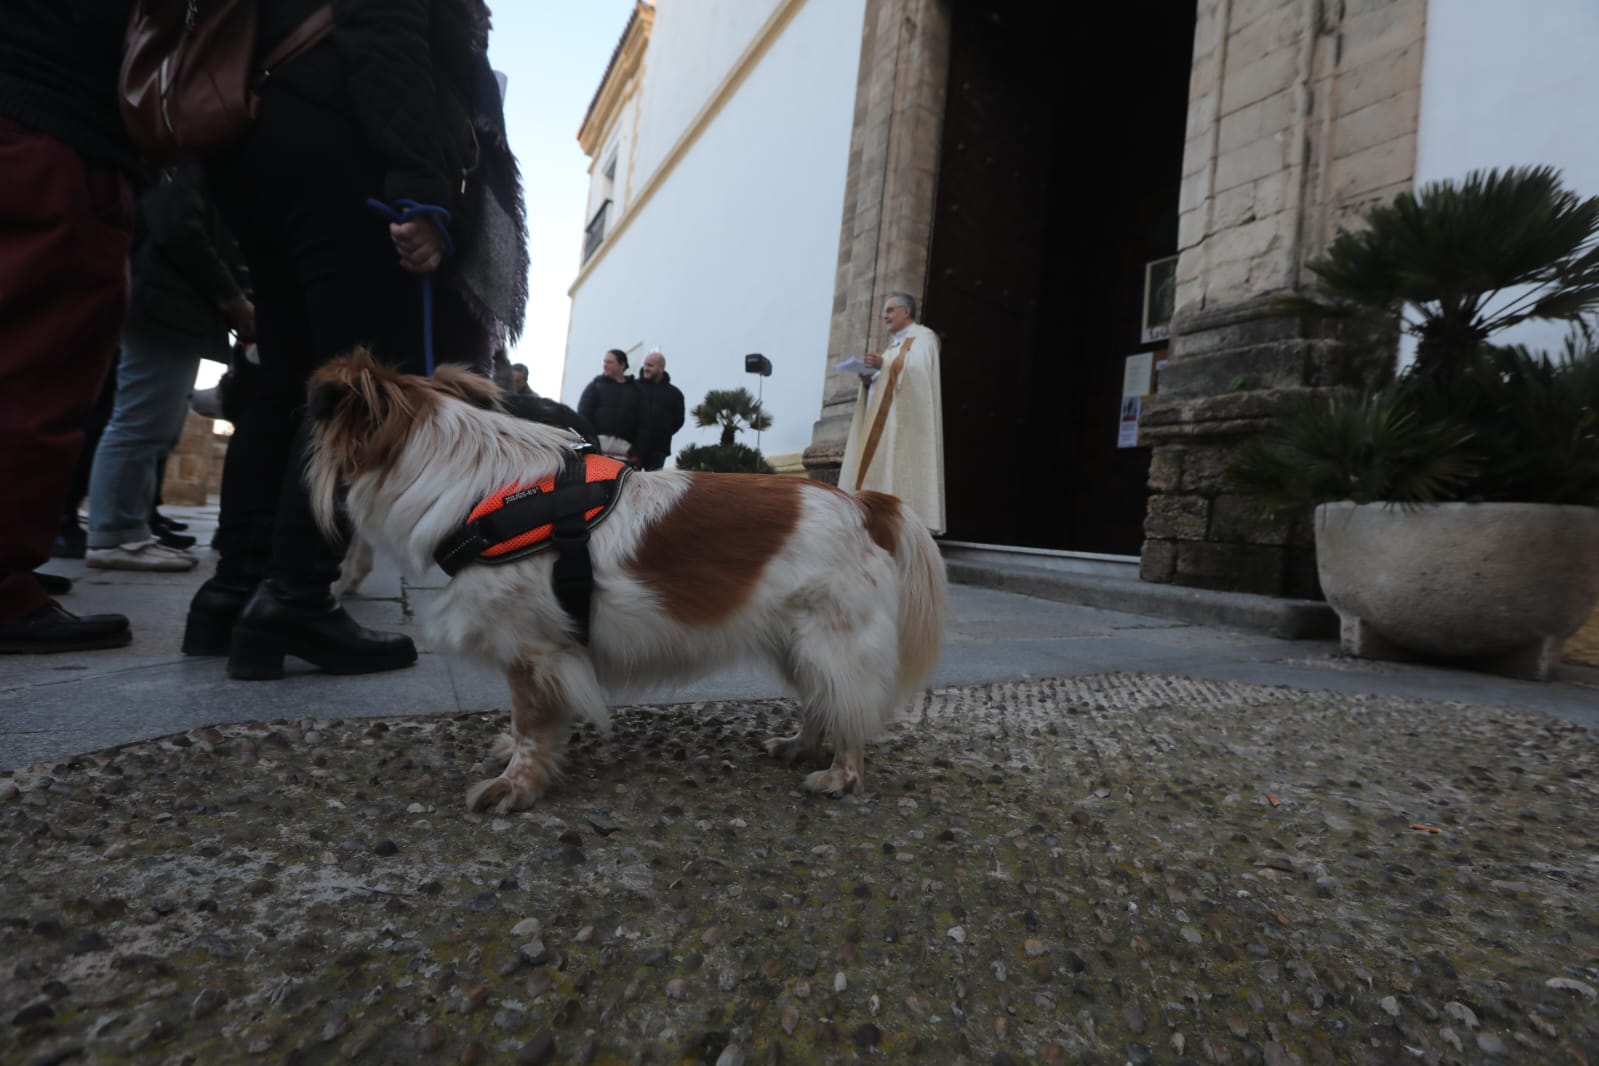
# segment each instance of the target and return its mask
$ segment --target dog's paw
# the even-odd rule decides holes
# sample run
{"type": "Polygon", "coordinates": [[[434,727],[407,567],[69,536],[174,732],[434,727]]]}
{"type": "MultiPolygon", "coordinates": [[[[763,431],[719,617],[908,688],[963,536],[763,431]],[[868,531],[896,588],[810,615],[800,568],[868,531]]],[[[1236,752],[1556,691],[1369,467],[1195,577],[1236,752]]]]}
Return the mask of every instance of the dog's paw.
{"type": "Polygon", "coordinates": [[[811,792],[837,797],[858,790],[861,780],[860,775],[853,770],[835,765],[827,770],[817,771],[807,775],[804,781],[804,787],[811,792]]]}
{"type": "Polygon", "coordinates": [[[503,814],[532,807],[542,793],[542,788],[534,787],[526,779],[503,775],[478,782],[470,787],[466,796],[468,809],[475,812],[492,808],[496,814],[503,814]]]}
{"type": "Polygon", "coordinates": [[[804,742],[802,733],[791,737],[775,737],[767,739],[763,744],[768,755],[774,759],[784,763],[811,762],[823,755],[821,747],[804,742]]]}

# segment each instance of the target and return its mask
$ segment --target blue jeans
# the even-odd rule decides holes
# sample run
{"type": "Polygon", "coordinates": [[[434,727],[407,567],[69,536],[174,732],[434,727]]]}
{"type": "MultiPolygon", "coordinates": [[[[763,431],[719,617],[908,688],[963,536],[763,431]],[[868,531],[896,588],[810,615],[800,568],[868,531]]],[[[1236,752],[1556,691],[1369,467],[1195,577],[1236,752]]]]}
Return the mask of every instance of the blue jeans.
{"type": "Polygon", "coordinates": [[[113,413],[96,449],[90,477],[88,548],[104,548],[151,539],[149,524],[160,465],[181,436],[199,363],[201,344],[126,331],[123,336],[113,413]]]}

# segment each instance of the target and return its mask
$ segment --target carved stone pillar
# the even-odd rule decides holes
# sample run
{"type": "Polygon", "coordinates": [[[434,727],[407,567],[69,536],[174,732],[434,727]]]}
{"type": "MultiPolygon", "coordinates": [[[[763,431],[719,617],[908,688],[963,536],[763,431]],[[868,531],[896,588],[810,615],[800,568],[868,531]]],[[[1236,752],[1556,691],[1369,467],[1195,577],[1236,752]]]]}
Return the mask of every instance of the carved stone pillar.
{"type": "Polygon", "coordinates": [[[1170,357],[1142,424],[1154,444],[1141,564],[1143,580],[1280,595],[1307,596],[1318,594],[1309,516],[1288,521],[1262,522],[1226,482],[1225,471],[1242,442],[1265,427],[1286,398],[1309,388],[1377,382],[1393,372],[1394,343],[1327,321],[1284,317],[1272,310],[1276,296],[1299,289],[1309,280],[1303,265],[1367,208],[1411,187],[1414,171],[1426,0],[1371,0],[1355,5],[1329,0],[1199,0],[1180,210],[1178,289],[1170,357]]]}
{"type": "MultiPolygon", "coordinates": [[[[829,362],[848,354],[862,354],[882,342],[881,306],[887,292],[904,291],[921,298],[927,271],[948,66],[952,0],[867,0],[835,284],[835,299],[826,358],[829,362]]],[[[836,484],[858,382],[853,376],[834,375],[828,367],[822,410],[803,460],[809,477],[836,484]]]]}

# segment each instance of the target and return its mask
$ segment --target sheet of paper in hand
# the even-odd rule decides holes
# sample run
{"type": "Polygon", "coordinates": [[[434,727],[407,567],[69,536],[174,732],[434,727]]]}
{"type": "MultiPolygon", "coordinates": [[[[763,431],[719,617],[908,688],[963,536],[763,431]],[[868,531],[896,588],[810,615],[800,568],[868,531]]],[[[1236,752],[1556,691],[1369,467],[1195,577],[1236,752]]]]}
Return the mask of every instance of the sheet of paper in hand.
{"type": "Polygon", "coordinates": [[[866,373],[871,370],[860,356],[850,356],[832,364],[833,370],[839,373],[857,374],[866,373]]]}

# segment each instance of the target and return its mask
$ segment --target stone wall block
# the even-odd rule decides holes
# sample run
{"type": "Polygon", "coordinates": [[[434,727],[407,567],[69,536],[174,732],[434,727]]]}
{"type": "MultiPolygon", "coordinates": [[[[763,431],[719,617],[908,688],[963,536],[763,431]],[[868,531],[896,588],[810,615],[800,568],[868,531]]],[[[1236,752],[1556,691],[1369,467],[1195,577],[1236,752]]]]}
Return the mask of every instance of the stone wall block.
{"type": "Polygon", "coordinates": [[[1370,62],[1386,60],[1417,44],[1424,36],[1426,0],[1384,0],[1380,3],[1359,4],[1346,0],[1343,20],[1340,25],[1341,62],[1351,68],[1358,68],[1370,62]]]}
{"type": "Polygon", "coordinates": [[[228,438],[215,433],[212,421],[190,411],[187,416],[178,445],[168,457],[163,484],[163,503],[188,506],[201,505],[220,493],[222,465],[228,438]]]}
{"type": "Polygon", "coordinates": [[[1140,555],[1140,580],[1158,583],[1169,583],[1175,575],[1177,559],[1177,544],[1169,540],[1145,540],[1140,555]]]}
{"type": "Polygon", "coordinates": [[[1303,383],[1307,343],[1299,340],[1283,340],[1171,360],[1162,374],[1162,390],[1176,396],[1212,395],[1225,392],[1294,387],[1303,383]]]}
{"type": "Polygon", "coordinates": [[[1355,113],[1383,100],[1418,88],[1420,84],[1423,47],[1419,42],[1386,54],[1353,68],[1345,67],[1339,74],[1335,104],[1339,116],[1355,113]]]}
{"type": "Polygon", "coordinates": [[[1222,114],[1229,114],[1241,108],[1266,98],[1292,85],[1297,76],[1302,57],[1298,48],[1289,47],[1275,50],[1252,62],[1236,63],[1230,53],[1222,77],[1222,114]]]}
{"type": "Polygon", "coordinates": [[[1247,182],[1251,182],[1283,170],[1288,164],[1288,152],[1289,138],[1280,134],[1271,134],[1262,136],[1240,147],[1218,156],[1215,177],[1215,190],[1219,192],[1247,182]]]}
{"type": "Polygon", "coordinates": [[[1419,87],[1383,98],[1362,109],[1341,117],[1338,124],[1336,141],[1332,154],[1334,159],[1346,158],[1401,137],[1408,136],[1410,130],[1416,128],[1420,97],[1419,87]]]}
{"type": "Polygon", "coordinates": [[[1150,498],[1144,524],[1146,539],[1202,540],[1206,534],[1209,522],[1210,503],[1205,497],[1188,495],[1161,495],[1150,498]]]}
{"type": "Polygon", "coordinates": [[[1252,500],[1236,495],[1220,495],[1213,501],[1209,541],[1220,543],[1250,543],[1275,546],[1288,545],[1292,538],[1293,522],[1291,518],[1271,516],[1263,513],[1252,500]]]}
{"type": "Polygon", "coordinates": [[[1157,447],[1152,454],[1147,485],[1152,492],[1159,493],[1173,492],[1180,487],[1183,472],[1185,449],[1181,447],[1157,447]]]}
{"type": "Polygon", "coordinates": [[[1303,9],[1297,4],[1284,4],[1267,11],[1247,24],[1234,23],[1240,27],[1228,37],[1227,56],[1229,65],[1248,65],[1283,51],[1294,50],[1303,33],[1303,9]]]}
{"type": "Polygon", "coordinates": [[[1286,548],[1244,544],[1219,544],[1194,542],[1179,544],[1177,567],[1172,581],[1177,584],[1281,596],[1286,560],[1286,548]]]}
{"type": "MultiPolygon", "coordinates": [[[[1237,449],[1230,445],[1190,446],[1185,452],[1180,487],[1182,492],[1216,496],[1228,490],[1226,471],[1237,449]]],[[[1203,535],[1193,539],[1205,539],[1203,535]]]]}
{"type": "Polygon", "coordinates": [[[1370,194],[1376,190],[1411,181],[1414,173],[1415,137],[1411,134],[1378,144],[1359,152],[1336,160],[1331,165],[1334,201],[1340,203],[1364,199],[1365,204],[1371,202],[1370,194]]]}

